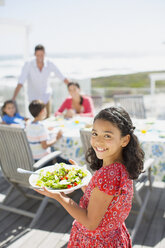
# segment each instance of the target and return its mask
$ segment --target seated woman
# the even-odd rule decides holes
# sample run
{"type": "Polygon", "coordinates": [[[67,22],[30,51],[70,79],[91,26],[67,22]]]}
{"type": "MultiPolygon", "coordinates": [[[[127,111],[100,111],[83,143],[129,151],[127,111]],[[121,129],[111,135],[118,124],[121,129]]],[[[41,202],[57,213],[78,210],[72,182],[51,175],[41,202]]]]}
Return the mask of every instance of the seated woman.
{"type": "Polygon", "coordinates": [[[93,117],[94,115],[94,109],[93,102],[91,98],[80,94],[80,87],[78,83],[71,82],[67,85],[69,93],[72,96],[67,98],[66,99],[62,104],[61,106],[55,114],[55,116],[61,115],[65,110],[64,117],[67,118],[72,118],[74,115],[79,114],[80,116],[93,117]]]}

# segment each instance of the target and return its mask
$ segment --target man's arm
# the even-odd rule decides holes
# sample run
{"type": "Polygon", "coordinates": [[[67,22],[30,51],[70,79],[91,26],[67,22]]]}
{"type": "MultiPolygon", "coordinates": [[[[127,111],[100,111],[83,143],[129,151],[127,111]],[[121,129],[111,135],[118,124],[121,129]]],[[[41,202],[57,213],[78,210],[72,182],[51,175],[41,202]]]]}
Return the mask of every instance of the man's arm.
{"type": "Polygon", "coordinates": [[[16,101],[15,100],[19,92],[22,87],[22,84],[18,84],[16,88],[15,89],[12,100],[16,101]]]}
{"type": "Polygon", "coordinates": [[[26,62],[23,67],[21,73],[20,78],[19,76],[17,87],[16,86],[13,96],[13,98],[11,99],[15,100],[21,88],[25,82],[27,78],[29,72],[29,68],[30,64],[29,62],[26,62]]]}
{"type": "Polygon", "coordinates": [[[52,72],[54,72],[57,77],[61,80],[67,85],[69,82],[69,81],[61,72],[54,63],[50,62],[49,61],[52,72]]]}

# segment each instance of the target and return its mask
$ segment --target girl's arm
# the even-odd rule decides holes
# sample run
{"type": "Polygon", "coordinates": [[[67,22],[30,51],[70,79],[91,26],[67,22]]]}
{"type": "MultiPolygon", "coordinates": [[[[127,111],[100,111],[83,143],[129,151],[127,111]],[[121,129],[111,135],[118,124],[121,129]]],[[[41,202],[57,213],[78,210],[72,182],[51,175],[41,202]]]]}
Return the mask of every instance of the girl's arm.
{"type": "Polygon", "coordinates": [[[95,230],[98,226],[102,219],[109,205],[113,198],[113,196],[107,194],[101,191],[97,188],[94,188],[91,194],[88,206],[88,208],[86,209],[79,207],[77,203],[63,193],[51,193],[44,188],[44,191],[34,189],[38,192],[42,194],[57,200],[68,212],[71,216],[84,226],[89,230],[95,230]]]}
{"type": "Polygon", "coordinates": [[[23,85],[22,84],[18,84],[15,89],[12,100],[15,101],[16,98],[19,92],[23,85]]]}

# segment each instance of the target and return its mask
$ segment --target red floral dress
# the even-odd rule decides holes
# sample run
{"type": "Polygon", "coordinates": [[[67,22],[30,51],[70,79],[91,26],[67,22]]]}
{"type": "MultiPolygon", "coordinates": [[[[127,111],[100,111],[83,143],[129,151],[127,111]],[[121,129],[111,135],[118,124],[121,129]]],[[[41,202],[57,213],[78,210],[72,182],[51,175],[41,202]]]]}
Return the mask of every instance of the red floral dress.
{"type": "Polygon", "coordinates": [[[101,168],[95,172],[84,194],[80,200],[79,206],[82,208],[87,208],[92,190],[97,187],[102,191],[110,195],[113,195],[114,197],[109,205],[105,214],[98,227],[93,231],[89,230],[75,220],[71,231],[70,239],[68,244],[68,248],[131,248],[132,246],[130,236],[128,232],[124,222],[128,215],[130,211],[132,203],[133,191],[133,181],[128,178],[128,174],[126,170],[124,165],[120,163],[114,163],[107,166],[101,168]]]}

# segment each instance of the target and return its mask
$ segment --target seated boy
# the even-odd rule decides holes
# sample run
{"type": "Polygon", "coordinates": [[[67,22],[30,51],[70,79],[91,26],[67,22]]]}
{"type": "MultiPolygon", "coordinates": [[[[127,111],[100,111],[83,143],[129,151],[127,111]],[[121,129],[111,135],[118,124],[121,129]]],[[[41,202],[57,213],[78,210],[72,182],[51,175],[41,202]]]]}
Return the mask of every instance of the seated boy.
{"type": "MultiPolygon", "coordinates": [[[[56,138],[50,140],[48,128],[46,127],[42,121],[46,118],[47,114],[46,106],[42,101],[38,100],[34,100],[30,103],[29,108],[29,110],[34,119],[32,122],[27,125],[26,130],[27,137],[30,145],[35,162],[51,152],[51,146],[56,143],[57,140],[61,138],[62,134],[60,130],[57,134],[56,138]]],[[[63,162],[60,158],[59,156],[58,158],[58,162],[63,162]]],[[[53,162],[52,160],[49,164],[50,164],[54,163],[53,162]]]]}

